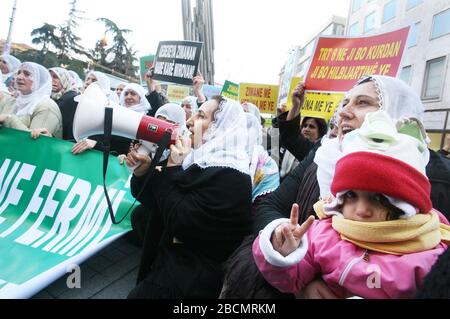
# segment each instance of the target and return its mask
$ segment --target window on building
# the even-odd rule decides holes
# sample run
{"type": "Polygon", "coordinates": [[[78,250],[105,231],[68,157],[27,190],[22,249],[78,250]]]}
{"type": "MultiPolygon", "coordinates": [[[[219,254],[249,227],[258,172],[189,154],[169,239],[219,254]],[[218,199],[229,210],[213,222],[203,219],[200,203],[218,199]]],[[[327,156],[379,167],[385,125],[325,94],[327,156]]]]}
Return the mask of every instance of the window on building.
{"type": "Polygon", "coordinates": [[[442,57],[427,61],[426,66],[422,96],[423,99],[439,99],[441,96],[442,88],[444,80],[445,57],[442,57]]]}
{"type": "Polygon", "coordinates": [[[450,33],[450,9],[448,9],[436,15],[435,15],[433,20],[433,24],[431,36],[431,39],[433,39],[444,35],[450,33]]]}
{"type": "Polygon", "coordinates": [[[418,41],[418,38],[420,30],[420,22],[418,22],[411,26],[411,27],[407,43],[407,48],[409,48],[417,45],[418,41]]]}
{"type": "Polygon", "coordinates": [[[360,23],[356,22],[354,23],[349,27],[348,31],[348,35],[351,36],[356,36],[360,34],[359,28],[359,24],[360,23]]]}
{"type": "Polygon", "coordinates": [[[382,23],[385,23],[395,18],[396,14],[396,0],[392,0],[394,1],[391,1],[384,6],[383,14],[383,18],[382,23]]]}
{"type": "Polygon", "coordinates": [[[400,73],[399,78],[409,85],[411,84],[412,66],[410,65],[402,68],[400,73]]]}
{"type": "Polygon", "coordinates": [[[305,56],[309,56],[311,55],[314,48],[315,42],[316,41],[312,41],[306,45],[303,50],[304,50],[304,54],[305,56]]]}
{"type": "Polygon", "coordinates": [[[353,0],[352,7],[352,13],[355,12],[361,8],[363,4],[363,0],[353,0]]]}
{"type": "Polygon", "coordinates": [[[375,27],[375,12],[372,12],[372,13],[367,16],[366,16],[364,24],[364,33],[366,33],[372,31],[375,27]]]}
{"type": "Polygon", "coordinates": [[[321,35],[333,35],[334,25],[335,24],[331,24],[323,31],[322,31],[321,35]]]}
{"type": "Polygon", "coordinates": [[[417,6],[422,3],[423,3],[423,0],[407,0],[406,9],[407,10],[411,9],[417,6]]]}

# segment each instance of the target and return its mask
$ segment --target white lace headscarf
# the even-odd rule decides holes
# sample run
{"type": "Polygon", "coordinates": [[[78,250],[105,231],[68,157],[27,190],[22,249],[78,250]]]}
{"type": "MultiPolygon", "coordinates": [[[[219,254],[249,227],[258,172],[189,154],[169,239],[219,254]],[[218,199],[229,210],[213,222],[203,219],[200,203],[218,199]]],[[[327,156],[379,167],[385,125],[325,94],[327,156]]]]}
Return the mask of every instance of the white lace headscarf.
{"type": "Polygon", "coordinates": [[[250,175],[253,181],[254,176],[256,171],[260,153],[265,152],[265,151],[262,145],[263,141],[262,134],[262,130],[260,120],[256,118],[256,116],[250,113],[245,113],[247,121],[247,125],[248,139],[247,146],[246,150],[249,157],[250,163],[250,175]]]}
{"type": "Polygon", "coordinates": [[[33,82],[31,89],[31,93],[27,95],[23,95],[20,91],[16,101],[16,106],[15,113],[17,116],[32,115],[36,107],[41,101],[50,97],[52,89],[52,82],[50,74],[46,68],[38,64],[31,62],[25,62],[19,67],[31,73],[30,77],[33,82]]]}
{"type": "MultiPolygon", "coordinates": [[[[10,93],[9,92],[9,91],[7,87],[6,86],[3,81],[0,81],[0,92],[10,93]]],[[[2,73],[0,69],[0,79],[2,79],[2,73]]]]}
{"type": "Polygon", "coordinates": [[[57,76],[61,83],[62,87],[61,91],[57,92],[52,92],[51,96],[54,100],[58,100],[66,93],[70,91],[77,91],[76,87],[74,87],[72,78],[71,77],[69,73],[66,69],[59,67],[53,67],[55,68],[50,68],[49,71],[53,71],[57,76]]]}
{"type": "Polygon", "coordinates": [[[131,83],[126,85],[121,94],[120,99],[120,105],[136,112],[142,113],[145,114],[150,110],[151,110],[151,106],[147,99],[145,95],[145,91],[143,87],[139,85],[134,83],[131,83]],[[129,91],[133,91],[137,94],[139,95],[140,99],[139,103],[135,105],[128,107],[125,104],[125,93],[129,91]]]}
{"type": "Polygon", "coordinates": [[[9,73],[5,74],[2,75],[2,82],[4,82],[5,81],[15,73],[16,73],[19,68],[21,65],[21,61],[15,57],[11,55],[7,54],[3,54],[2,57],[6,64],[9,70],[9,73]]]}
{"type": "MultiPolygon", "coordinates": [[[[363,76],[355,86],[371,81],[373,82],[376,88],[379,100],[380,110],[386,111],[391,118],[396,122],[405,118],[414,117],[421,121],[423,117],[425,109],[419,97],[414,90],[403,81],[393,77],[377,75],[363,76]]],[[[317,150],[314,161],[318,165],[317,178],[319,184],[321,197],[324,198],[331,194],[330,190],[336,163],[342,156],[342,152],[339,138],[333,139],[324,138],[322,141],[322,146],[317,150]]],[[[428,162],[429,152],[425,152],[426,162],[428,162]]],[[[337,115],[342,111],[342,103],[337,115]]]]}
{"type": "Polygon", "coordinates": [[[186,169],[195,164],[201,168],[218,167],[228,167],[239,171],[245,174],[250,174],[249,167],[250,162],[246,151],[247,139],[246,117],[241,105],[237,102],[225,98],[219,105],[213,116],[213,120],[210,124],[203,137],[203,144],[198,148],[193,150],[183,162],[183,169],[186,169]]]}

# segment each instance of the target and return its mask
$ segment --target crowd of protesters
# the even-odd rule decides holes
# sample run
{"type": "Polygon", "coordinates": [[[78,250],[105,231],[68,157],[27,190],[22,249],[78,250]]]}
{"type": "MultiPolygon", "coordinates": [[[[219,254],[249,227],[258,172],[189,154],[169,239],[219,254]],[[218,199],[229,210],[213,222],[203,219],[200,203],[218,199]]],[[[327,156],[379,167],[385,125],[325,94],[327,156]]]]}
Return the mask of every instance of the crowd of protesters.
{"type": "Polygon", "coordinates": [[[73,120],[82,94],[90,85],[97,85],[113,105],[180,125],[178,141],[165,151],[154,170],[152,164],[155,148],[145,154],[139,151],[142,142],[112,135],[110,151],[132,170],[131,191],[141,204],[131,214],[133,240],[142,247],[142,258],[136,286],[129,294],[129,298],[344,298],[352,297],[379,298],[450,297],[448,280],[438,281],[439,276],[447,278],[450,206],[450,137],[446,137],[446,145],[438,153],[428,148],[429,139],[423,127],[424,106],[415,92],[399,79],[385,76],[371,75],[362,77],[346,95],[331,121],[301,115],[301,109],[307,87],[301,82],[292,93],[292,108],[286,112],[282,104],[274,124],[279,129],[281,152],[263,145],[263,127],[258,107],[250,103],[240,103],[218,96],[207,99],[202,90],[204,80],[201,74],[194,77],[192,86],[193,96],[188,96],[179,104],[169,102],[150,72],[145,75],[146,88],[135,83],[119,83],[113,92],[108,76],[98,71],[89,71],[83,84],[75,72],[59,67],[47,69],[36,63],[20,61],[9,54],[0,57],[0,126],[26,131],[35,139],[42,135],[63,139],[73,143],[72,152],[75,156],[94,149],[102,150],[103,134],[74,141],[73,120]]]}

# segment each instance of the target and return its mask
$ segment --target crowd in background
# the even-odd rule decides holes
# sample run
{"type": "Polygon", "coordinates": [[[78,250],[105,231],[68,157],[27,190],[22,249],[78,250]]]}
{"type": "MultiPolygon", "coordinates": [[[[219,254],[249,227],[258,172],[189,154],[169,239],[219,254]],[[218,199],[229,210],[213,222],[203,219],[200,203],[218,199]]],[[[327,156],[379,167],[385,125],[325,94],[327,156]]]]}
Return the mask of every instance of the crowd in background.
{"type": "Polygon", "coordinates": [[[445,253],[450,237],[450,179],[449,136],[443,149],[437,152],[427,148],[429,140],[422,124],[424,107],[416,93],[407,85],[396,78],[372,75],[362,77],[346,95],[331,121],[301,115],[301,109],[307,87],[301,82],[292,93],[292,106],[288,112],[281,104],[269,130],[263,127],[258,107],[250,103],[240,103],[218,96],[207,99],[202,90],[204,80],[201,74],[194,77],[192,86],[193,96],[187,96],[180,104],[170,103],[150,71],[145,76],[146,87],[133,83],[120,83],[113,92],[108,76],[98,71],[90,71],[83,82],[75,72],[59,67],[47,69],[37,63],[21,62],[9,54],[0,57],[0,126],[26,131],[35,139],[43,135],[73,142],[72,153],[77,155],[92,149],[103,150],[103,135],[95,135],[78,141],[74,140],[73,121],[80,99],[89,86],[96,84],[112,105],[179,125],[178,140],[165,151],[154,169],[151,164],[157,149],[140,152],[143,142],[120,136],[112,136],[110,151],[132,171],[131,192],[141,202],[131,215],[133,229],[130,238],[142,248],[142,259],[136,287],[130,293],[129,298],[346,298],[350,297],[381,298],[449,297],[450,286],[446,270],[449,254],[445,253]],[[278,130],[280,148],[272,148],[262,141],[275,139],[278,130]],[[379,272],[366,273],[368,263],[378,266],[379,272]],[[370,274],[376,274],[372,285],[368,284],[370,274]]]}

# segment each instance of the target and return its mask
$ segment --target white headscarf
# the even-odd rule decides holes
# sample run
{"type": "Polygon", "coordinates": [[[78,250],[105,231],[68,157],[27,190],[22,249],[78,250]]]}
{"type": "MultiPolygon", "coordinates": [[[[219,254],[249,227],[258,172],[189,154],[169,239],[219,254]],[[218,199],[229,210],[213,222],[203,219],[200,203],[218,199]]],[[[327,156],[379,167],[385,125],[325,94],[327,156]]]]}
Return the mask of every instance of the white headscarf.
{"type": "Polygon", "coordinates": [[[72,80],[72,87],[76,88],[77,92],[79,92],[80,88],[84,87],[83,86],[83,82],[79,76],[75,71],[69,70],[68,71],[68,72],[72,80]]]}
{"type": "Polygon", "coordinates": [[[203,137],[204,143],[198,148],[193,150],[183,162],[183,169],[186,169],[195,164],[202,168],[215,167],[228,167],[239,171],[245,174],[250,174],[249,169],[249,158],[246,151],[247,138],[246,119],[245,114],[240,104],[234,101],[225,99],[220,104],[214,115],[214,119],[205,133],[203,137]]]}
{"type": "Polygon", "coordinates": [[[263,139],[262,138],[262,130],[260,122],[253,114],[249,113],[245,113],[246,118],[247,122],[248,140],[246,150],[249,157],[250,163],[250,175],[252,178],[252,183],[256,171],[260,153],[265,152],[264,148],[262,146],[263,139]]]}
{"type": "Polygon", "coordinates": [[[28,95],[24,95],[19,92],[19,95],[16,100],[16,106],[15,113],[17,116],[30,115],[33,113],[37,105],[43,100],[50,97],[52,89],[52,82],[50,74],[46,68],[38,64],[31,62],[24,62],[20,67],[31,73],[30,78],[32,79],[33,83],[31,88],[32,92],[28,95]]]}
{"type": "MultiPolygon", "coordinates": [[[[7,87],[6,86],[3,81],[0,81],[0,92],[10,93],[9,92],[9,91],[7,87]]],[[[0,80],[2,77],[2,73],[0,69],[0,80]]]]}
{"type": "Polygon", "coordinates": [[[244,109],[249,113],[252,114],[260,121],[261,117],[259,108],[255,105],[251,103],[247,102],[243,104],[244,109]]]}
{"type": "Polygon", "coordinates": [[[97,71],[92,71],[87,74],[86,78],[87,78],[91,75],[92,75],[98,80],[96,81],[102,90],[108,98],[109,99],[115,103],[119,104],[119,99],[116,93],[115,92],[111,90],[111,83],[109,78],[104,73],[97,71]]]}
{"type": "MultiPolygon", "coordinates": [[[[407,117],[413,117],[422,120],[425,109],[420,99],[413,89],[406,84],[402,80],[387,76],[374,75],[363,77],[357,82],[356,86],[371,79],[375,85],[379,97],[380,105],[380,109],[386,111],[391,118],[396,122],[407,117]]],[[[339,138],[331,139],[325,138],[322,139],[322,146],[317,150],[314,161],[318,165],[317,178],[319,184],[321,197],[323,198],[331,194],[330,190],[336,163],[342,156],[342,151],[339,138]]],[[[427,150],[423,155],[429,159],[429,153],[427,150]]],[[[342,111],[342,105],[340,111],[342,111]]]]}
{"type": "Polygon", "coordinates": [[[52,92],[51,96],[54,100],[58,100],[66,93],[70,91],[77,91],[76,87],[74,87],[72,78],[71,77],[69,73],[66,69],[59,67],[53,67],[55,68],[50,68],[49,71],[53,71],[57,76],[61,82],[62,88],[60,92],[56,92],[56,93],[52,92]]]}
{"type": "Polygon", "coordinates": [[[3,54],[2,57],[6,63],[7,67],[8,65],[9,73],[5,74],[2,75],[2,82],[4,82],[5,81],[15,73],[16,73],[19,68],[21,64],[21,61],[15,57],[11,55],[7,54],[3,54]]]}
{"type": "MultiPolygon", "coordinates": [[[[133,111],[145,114],[150,110],[151,110],[151,106],[147,99],[145,95],[145,91],[143,87],[139,85],[134,83],[131,83],[126,85],[121,94],[120,99],[120,105],[126,107],[125,103],[125,93],[129,91],[133,91],[137,94],[139,95],[140,99],[139,103],[130,107],[127,107],[129,110],[133,110],[133,111]]],[[[117,96],[118,95],[114,93],[114,95],[116,95],[117,96]]]]}
{"type": "Polygon", "coordinates": [[[195,115],[198,111],[198,109],[197,98],[193,96],[188,96],[183,99],[182,103],[186,102],[191,105],[192,109],[192,115],[195,115]]]}
{"type": "MultiPolygon", "coordinates": [[[[155,119],[159,116],[163,116],[167,120],[169,120],[178,124],[180,128],[178,136],[182,136],[187,137],[189,132],[186,126],[186,116],[185,111],[177,104],[173,103],[169,103],[160,107],[155,114],[155,119]]],[[[170,149],[165,149],[161,157],[160,162],[168,158],[170,154],[170,149]]],[[[154,144],[154,149],[150,152],[156,153],[157,148],[157,144],[154,144]]]]}
{"type": "Polygon", "coordinates": [[[185,136],[186,135],[188,131],[186,125],[186,116],[184,110],[177,104],[173,103],[169,103],[160,107],[157,111],[155,115],[155,118],[159,117],[157,116],[162,116],[166,119],[174,122],[180,125],[180,134],[181,135],[185,136]]]}

